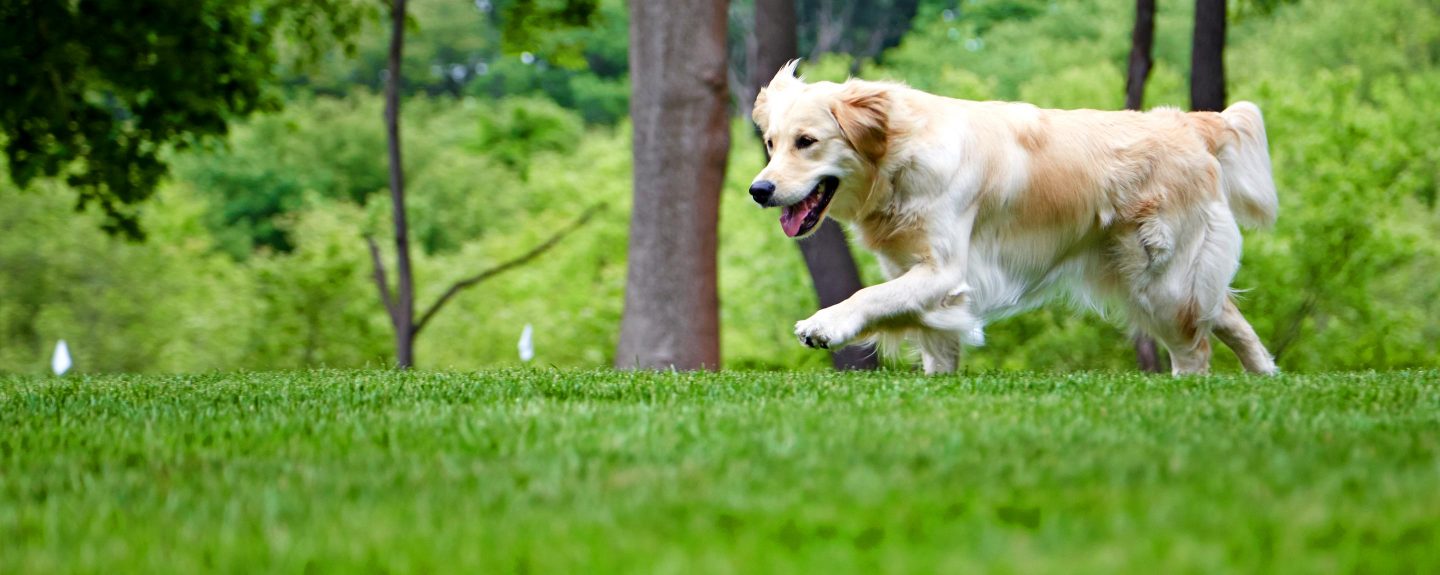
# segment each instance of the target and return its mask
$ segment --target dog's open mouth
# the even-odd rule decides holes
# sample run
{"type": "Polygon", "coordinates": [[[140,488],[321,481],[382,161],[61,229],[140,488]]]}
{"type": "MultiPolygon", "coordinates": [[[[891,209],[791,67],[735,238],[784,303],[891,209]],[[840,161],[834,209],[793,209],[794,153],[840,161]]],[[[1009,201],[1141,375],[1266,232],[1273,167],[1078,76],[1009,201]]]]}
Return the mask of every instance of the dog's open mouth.
{"type": "Polygon", "coordinates": [[[834,176],[823,176],[810,194],[798,202],[782,208],[780,220],[783,231],[790,237],[799,237],[810,231],[819,224],[824,215],[825,210],[833,197],[838,187],[839,179],[834,176]]]}

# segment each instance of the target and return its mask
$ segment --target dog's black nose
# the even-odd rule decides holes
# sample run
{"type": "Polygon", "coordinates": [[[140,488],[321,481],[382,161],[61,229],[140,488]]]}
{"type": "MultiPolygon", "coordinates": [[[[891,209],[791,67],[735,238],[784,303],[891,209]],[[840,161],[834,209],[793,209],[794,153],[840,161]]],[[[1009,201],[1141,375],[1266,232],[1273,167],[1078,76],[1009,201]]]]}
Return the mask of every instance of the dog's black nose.
{"type": "Polygon", "coordinates": [[[761,205],[765,205],[773,195],[776,188],[774,183],[767,180],[764,180],[753,183],[748,191],[754,200],[754,201],[761,205]]]}

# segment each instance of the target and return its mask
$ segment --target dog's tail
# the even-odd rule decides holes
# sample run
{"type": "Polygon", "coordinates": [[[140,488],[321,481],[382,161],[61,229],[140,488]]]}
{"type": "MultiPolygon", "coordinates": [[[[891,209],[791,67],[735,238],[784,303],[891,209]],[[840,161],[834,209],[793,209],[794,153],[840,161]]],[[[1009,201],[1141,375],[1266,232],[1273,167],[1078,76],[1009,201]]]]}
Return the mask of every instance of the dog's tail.
{"type": "Polygon", "coordinates": [[[1220,115],[1228,127],[1232,137],[1224,139],[1217,154],[1221,167],[1223,186],[1232,212],[1239,223],[1248,227],[1269,227],[1276,221],[1278,201],[1273,179],[1263,118],[1260,109],[1251,102],[1241,101],[1225,109],[1220,115]]]}

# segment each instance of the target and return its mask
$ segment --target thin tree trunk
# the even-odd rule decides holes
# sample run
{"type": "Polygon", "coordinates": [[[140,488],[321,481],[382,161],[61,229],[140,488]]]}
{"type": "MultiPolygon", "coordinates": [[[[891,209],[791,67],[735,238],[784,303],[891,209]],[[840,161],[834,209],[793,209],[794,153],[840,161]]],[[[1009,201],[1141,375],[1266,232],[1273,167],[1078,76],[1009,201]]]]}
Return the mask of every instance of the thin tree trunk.
{"type": "Polygon", "coordinates": [[[1195,19],[1192,40],[1191,97],[1191,109],[1195,111],[1220,111],[1225,108],[1227,99],[1224,65],[1224,49],[1226,38],[1227,14],[1227,0],[1196,0],[1195,19]]]}
{"type": "Polygon", "coordinates": [[[859,75],[862,64],[867,60],[878,59],[885,50],[897,45],[904,33],[910,29],[918,12],[919,0],[896,0],[891,3],[882,22],[876,22],[865,44],[860,50],[852,52],[853,56],[849,70],[851,75],[859,75]]]}
{"type": "MultiPolygon", "coordinates": [[[[1153,63],[1153,54],[1155,0],[1137,0],[1135,24],[1132,35],[1132,49],[1130,54],[1126,87],[1126,108],[1132,110],[1143,110],[1144,92],[1153,63]]],[[[1164,371],[1163,359],[1153,338],[1142,332],[1137,332],[1133,340],[1138,366],[1142,372],[1159,373],[1164,371]]]]}
{"type": "Polygon", "coordinates": [[[413,344],[413,283],[405,203],[405,196],[399,125],[400,104],[399,93],[402,81],[401,70],[406,12],[406,0],[392,0],[391,21],[391,38],[389,50],[387,83],[385,87],[385,116],[387,136],[390,187],[395,235],[397,289],[390,313],[396,341],[396,366],[406,370],[414,365],[413,344]]]}
{"type": "Polygon", "coordinates": [[[1195,21],[1192,48],[1191,91],[1191,109],[1199,111],[1221,111],[1226,105],[1226,91],[1223,53],[1226,34],[1226,0],[1197,0],[1195,10],[1195,21]]]}
{"type": "MultiPolygon", "coordinates": [[[[843,301],[862,288],[861,280],[842,227],[828,218],[811,237],[798,242],[822,308],[830,306],[843,301]]],[[[757,45],[755,67],[751,75],[753,85],[749,91],[753,98],[785,63],[798,56],[797,33],[798,20],[794,0],[756,0],[754,29],[757,45]]],[[[879,363],[873,347],[856,345],[833,351],[831,355],[834,368],[842,370],[875,369],[879,363]]]]}
{"type": "Polygon", "coordinates": [[[1136,0],[1136,18],[1132,36],[1132,48],[1129,58],[1128,73],[1126,87],[1126,108],[1132,110],[1143,110],[1144,92],[1153,63],[1154,18],[1155,14],[1155,0],[1136,0]]]}
{"type": "Polygon", "coordinates": [[[617,368],[717,369],[720,359],[716,257],[719,198],[729,147],[726,31],[727,0],[634,1],[629,2],[630,22],[629,63],[633,87],[631,105],[634,136],[634,198],[630,234],[625,308],[615,362],[617,368]]]}

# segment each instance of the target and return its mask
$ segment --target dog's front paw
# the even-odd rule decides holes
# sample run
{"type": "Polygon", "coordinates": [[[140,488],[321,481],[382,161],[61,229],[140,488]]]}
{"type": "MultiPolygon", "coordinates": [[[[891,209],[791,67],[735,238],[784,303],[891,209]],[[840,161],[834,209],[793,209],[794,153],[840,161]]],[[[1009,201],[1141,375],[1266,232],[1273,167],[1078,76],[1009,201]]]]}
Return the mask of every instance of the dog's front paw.
{"type": "Polygon", "coordinates": [[[839,347],[855,338],[862,326],[849,315],[835,312],[829,309],[825,309],[818,312],[807,319],[797,322],[794,333],[802,344],[814,348],[822,348],[839,347]]]}

